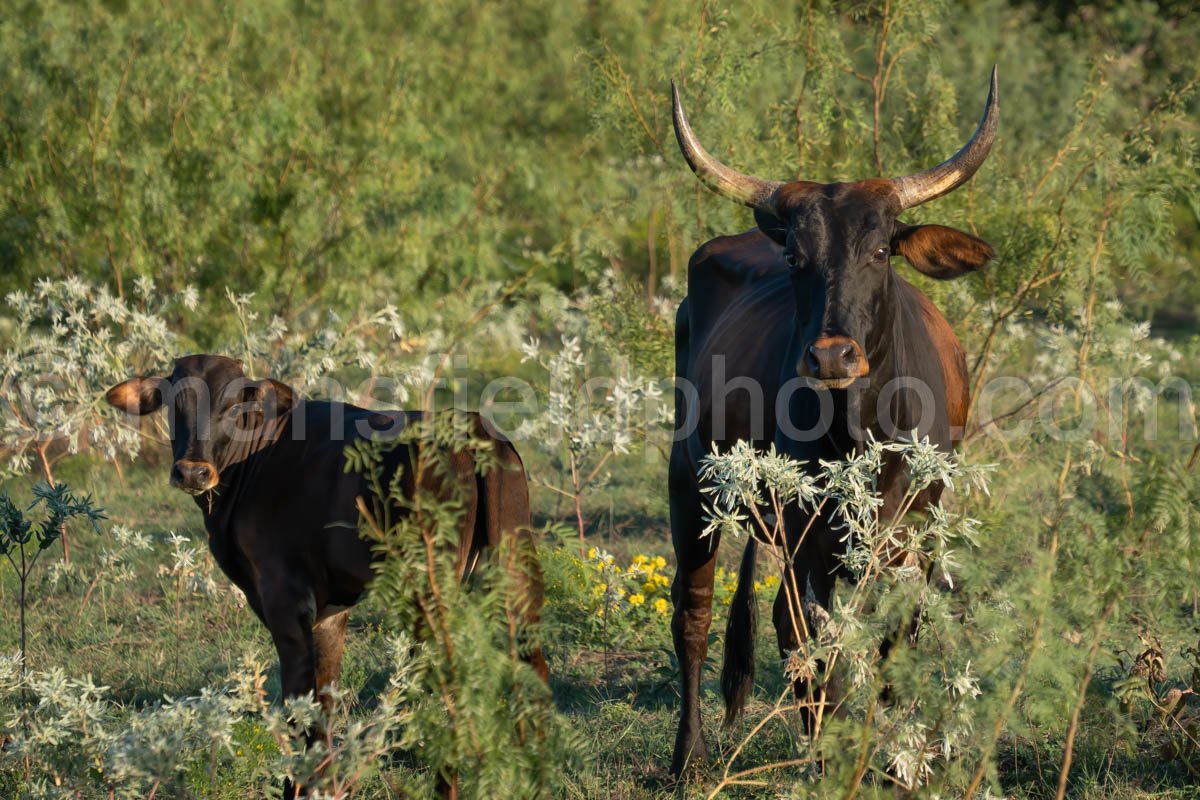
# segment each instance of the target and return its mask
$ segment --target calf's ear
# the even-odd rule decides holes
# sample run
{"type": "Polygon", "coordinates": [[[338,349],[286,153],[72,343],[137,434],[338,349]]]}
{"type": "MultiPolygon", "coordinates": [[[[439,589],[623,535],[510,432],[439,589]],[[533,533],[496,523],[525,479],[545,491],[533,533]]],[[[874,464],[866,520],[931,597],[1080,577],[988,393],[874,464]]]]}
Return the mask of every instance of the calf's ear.
{"type": "Polygon", "coordinates": [[[163,405],[163,391],[167,383],[166,379],[155,377],[135,377],[110,388],[105,395],[106,402],[128,414],[144,415],[154,412],[163,405]]]}
{"type": "Polygon", "coordinates": [[[247,399],[256,401],[272,408],[275,414],[281,413],[291,408],[295,401],[295,393],[292,388],[281,382],[269,378],[261,380],[248,382],[246,387],[247,399]]]}
{"type": "Polygon", "coordinates": [[[981,268],[995,255],[994,250],[988,243],[972,235],[946,226],[936,225],[911,226],[898,223],[891,244],[892,250],[901,254],[912,266],[925,275],[938,279],[945,280],[957,278],[981,268]]]}

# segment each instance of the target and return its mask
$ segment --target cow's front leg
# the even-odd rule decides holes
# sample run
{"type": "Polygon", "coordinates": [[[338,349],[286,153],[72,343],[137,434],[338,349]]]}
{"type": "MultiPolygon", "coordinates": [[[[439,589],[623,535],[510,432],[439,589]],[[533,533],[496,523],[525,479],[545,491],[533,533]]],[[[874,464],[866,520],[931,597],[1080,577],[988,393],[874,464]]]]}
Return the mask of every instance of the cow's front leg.
{"type": "Polygon", "coordinates": [[[264,604],[266,622],[279,658],[283,699],[288,700],[316,690],[316,663],[313,632],[313,615],[311,603],[297,597],[293,603],[280,600],[267,600],[264,604]]]}
{"type": "MultiPolygon", "coordinates": [[[[834,580],[830,570],[821,559],[818,548],[806,545],[798,549],[785,566],[781,586],[775,600],[772,614],[781,658],[788,664],[790,655],[799,651],[798,665],[807,662],[805,655],[812,646],[810,639],[820,634],[812,625],[819,624],[813,606],[828,609],[834,580]]],[[[817,674],[798,674],[793,681],[794,695],[801,708],[801,717],[810,736],[819,732],[824,714],[837,702],[839,688],[833,676],[824,674],[826,663],[820,660],[817,664],[817,674]]]]}
{"type": "MultiPolygon", "coordinates": [[[[794,560],[784,568],[781,584],[773,605],[772,619],[776,634],[780,656],[785,662],[785,671],[791,655],[806,648],[809,638],[808,621],[804,612],[804,602],[808,579],[807,570],[797,566],[794,560]]],[[[815,720],[812,676],[802,675],[794,677],[793,688],[795,699],[801,704],[801,715],[807,732],[811,735],[815,732],[815,720]]]]}
{"type": "Polygon", "coordinates": [[[675,649],[681,677],[682,705],[670,773],[680,777],[689,764],[701,764],[707,759],[707,751],[703,737],[700,709],[700,693],[701,673],[708,649],[708,634],[711,623],[714,576],[719,539],[715,531],[708,537],[701,537],[703,529],[698,498],[673,496],[671,500],[672,533],[677,565],[677,571],[671,588],[674,607],[672,630],[675,649]]]}

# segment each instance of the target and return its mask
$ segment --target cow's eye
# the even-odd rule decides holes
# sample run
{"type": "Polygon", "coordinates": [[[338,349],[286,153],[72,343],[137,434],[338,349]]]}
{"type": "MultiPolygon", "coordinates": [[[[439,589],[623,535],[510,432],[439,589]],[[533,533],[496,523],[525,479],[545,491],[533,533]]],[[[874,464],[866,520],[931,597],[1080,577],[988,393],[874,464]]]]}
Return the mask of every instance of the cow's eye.
{"type": "Polygon", "coordinates": [[[880,262],[887,261],[890,256],[890,249],[885,246],[877,249],[874,254],[873,259],[880,262]]]}
{"type": "Polygon", "coordinates": [[[796,268],[798,264],[797,258],[794,252],[789,251],[785,251],[784,258],[786,264],[791,268],[796,268]]]}

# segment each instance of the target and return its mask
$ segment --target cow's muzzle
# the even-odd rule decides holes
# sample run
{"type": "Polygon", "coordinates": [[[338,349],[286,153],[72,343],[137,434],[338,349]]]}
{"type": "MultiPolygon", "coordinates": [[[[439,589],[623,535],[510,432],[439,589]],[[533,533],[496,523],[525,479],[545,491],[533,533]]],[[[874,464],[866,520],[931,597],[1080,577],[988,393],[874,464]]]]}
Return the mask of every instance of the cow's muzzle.
{"type": "Polygon", "coordinates": [[[192,494],[200,494],[216,487],[219,480],[218,472],[215,466],[211,462],[182,459],[175,462],[171,470],[170,481],[171,486],[192,494]]]}
{"type": "Polygon", "coordinates": [[[806,348],[798,370],[801,375],[813,378],[826,388],[833,389],[845,389],[859,378],[869,374],[869,364],[859,343],[850,337],[842,336],[819,337],[806,348]]]}

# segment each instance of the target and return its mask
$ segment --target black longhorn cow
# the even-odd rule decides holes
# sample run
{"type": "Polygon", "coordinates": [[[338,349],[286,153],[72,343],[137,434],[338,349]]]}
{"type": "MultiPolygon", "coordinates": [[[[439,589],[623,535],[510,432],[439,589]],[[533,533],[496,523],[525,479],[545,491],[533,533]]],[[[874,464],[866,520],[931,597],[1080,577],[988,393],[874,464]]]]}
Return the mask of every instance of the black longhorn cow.
{"type": "MultiPolygon", "coordinates": [[[[953,279],[980,269],[994,254],[989,244],[967,233],[937,225],[909,225],[897,219],[903,211],[952,191],[976,173],[992,146],[999,118],[996,72],[993,68],[985,112],[973,137],[955,156],[933,168],[911,176],[844,183],[774,182],[741,174],[714,159],[698,142],[672,84],[675,132],[687,163],[708,187],[754,209],[756,229],[704,243],[690,259],[687,296],[679,307],[676,324],[676,377],[681,390],[676,392],[676,434],[668,466],[672,537],[677,561],[672,628],[682,679],[682,708],[671,768],[675,775],[706,756],[699,707],[700,671],[707,652],[719,532],[706,536],[698,466],[704,455],[743,439],[809,463],[843,458],[860,448],[868,435],[891,441],[915,430],[946,451],[956,446],[969,406],[965,356],[949,324],[928,298],[890,267],[890,256],[900,254],[919,272],[937,279],[953,279]]],[[[772,613],[781,654],[800,646],[788,609],[800,607],[787,587],[810,587],[818,603],[828,606],[834,581],[844,572],[834,520],[818,518],[803,538],[798,535],[809,522],[794,510],[783,520],[794,579],[783,579],[772,613]]],[[[753,541],[746,546],[726,636],[722,683],[727,722],[738,716],[752,686],[754,669],[753,541]]],[[[909,481],[898,458],[887,459],[878,480],[885,518],[896,513],[909,481]]],[[[940,485],[924,491],[912,507],[917,510],[939,501],[940,485]]]]}
{"type": "MultiPolygon", "coordinates": [[[[339,682],[347,609],[359,599],[373,574],[371,545],[358,535],[358,500],[372,501],[366,476],[345,470],[345,446],[358,439],[395,440],[406,427],[423,418],[421,412],[368,410],[348,404],[300,399],[287,385],[271,379],[249,380],[237,360],[215,355],[193,355],[177,359],[170,377],[135,377],[108,390],[106,401],[130,414],[143,415],[167,407],[173,455],[170,484],[194,496],[203,516],[211,554],[270,632],[280,660],[282,690],[286,699],[313,691],[329,714],[330,695],[323,690],[339,682]]],[[[422,479],[421,489],[463,502],[457,558],[461,578],[506,539],[519,559],[512,571],[518,596],[514,608],[528,623],[537,621],[542,603],[542,586],[531,535],[528,489],[523,465],[512,443],[490,431],[478,415],[472,415],[472,437],[494,443],[494,465],[480,476],[469,447],[447,452],[449,469],[422,479]]],[[[404,443],[385,453],[383,486],[399,471],[406,496],[418,491],[413,463],[418,451],[404,443]]],[[[541,650],[534,646],[524,656],[545,680],[548,672],[541,650]]]]}

